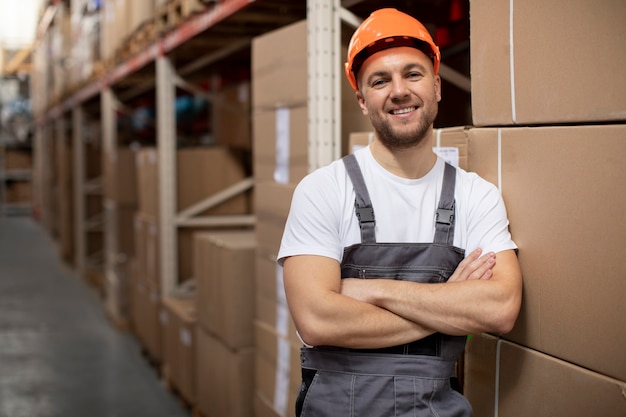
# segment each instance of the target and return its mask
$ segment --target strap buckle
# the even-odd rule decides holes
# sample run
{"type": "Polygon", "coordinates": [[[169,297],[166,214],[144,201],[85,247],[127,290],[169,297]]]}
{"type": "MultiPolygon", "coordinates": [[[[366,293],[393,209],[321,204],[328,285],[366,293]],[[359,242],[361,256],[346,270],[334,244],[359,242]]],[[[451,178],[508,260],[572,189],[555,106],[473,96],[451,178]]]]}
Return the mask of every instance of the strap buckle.
{"type": "Polygon", "coordinates": [[[375,222],[374,212],[373,207],[356,207],[355,211],[360,223],[366,223],[375,222]]]}
{"type": "Polygon", "coordinates": [[[454,208],[450,209],[439,208],[437,209],[436,218],[436,223],[442,224],[451,225],[454,218],[454,208]]]}

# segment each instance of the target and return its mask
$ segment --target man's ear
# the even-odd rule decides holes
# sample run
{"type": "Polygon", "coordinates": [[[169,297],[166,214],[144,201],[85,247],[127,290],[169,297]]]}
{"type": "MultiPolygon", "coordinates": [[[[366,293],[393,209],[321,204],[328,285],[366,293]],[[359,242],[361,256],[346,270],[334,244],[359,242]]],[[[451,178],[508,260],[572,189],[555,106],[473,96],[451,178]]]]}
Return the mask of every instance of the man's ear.
{"type": "Polygon", "coordinates": [[[441,79],[439,75],[438,74],[434,76],[435,82],[435,86],[436,92],[437,102],[440,102],[442,97],[441,92],[441,79]]]}
{"type": "Polygon", "coordinates": [[[368,115],[368,112],[367,107],[365,103],[365,100],[360,90],[356,92],[356,98],[359,105],[362,111],[363,115],[368,115]]]}

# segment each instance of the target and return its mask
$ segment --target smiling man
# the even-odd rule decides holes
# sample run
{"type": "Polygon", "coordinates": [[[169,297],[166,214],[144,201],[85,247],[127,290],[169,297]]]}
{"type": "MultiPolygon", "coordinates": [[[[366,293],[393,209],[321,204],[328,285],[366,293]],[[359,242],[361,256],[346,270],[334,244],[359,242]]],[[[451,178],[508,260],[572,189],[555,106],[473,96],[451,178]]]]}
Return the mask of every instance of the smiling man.
{"type": "Polygon", "coordinates": [[[438,74],[440,52],[422,23],[396,9],[381,9],[371,14],[354,33],[350,43],[345,70],[363,114],[370,119],[376,136],[369,146],[307,175],[295,190],[277,261],[284,266],[284,282],[289,307],[302,342],[302,386],[295,410],[298,417],[471,416],[471,407],[465,398],[453,389],[454,365],[464,349],[467,334],[483,332],[507,333],[512,327],[520,309],[522,280],[504,204],[498,189],[476,175],[448,165],[432,152],[431,137],[441,95],[441,82],[438,74]]]}

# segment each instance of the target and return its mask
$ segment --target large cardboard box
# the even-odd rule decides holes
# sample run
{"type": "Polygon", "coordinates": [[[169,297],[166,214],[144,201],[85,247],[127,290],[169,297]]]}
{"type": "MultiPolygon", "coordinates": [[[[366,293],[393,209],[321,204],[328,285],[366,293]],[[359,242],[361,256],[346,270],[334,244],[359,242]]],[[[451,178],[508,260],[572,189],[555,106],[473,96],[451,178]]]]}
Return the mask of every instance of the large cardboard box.
{"type": "Polygon", "coordinates": [[[623,328],[626,317],[626,262],[626,195],[622,192],[626,170],[625,125],[470,129],[469,168],[499,186],[507,206],[512,236],[519,247],[519,258],[524,279],[523,301],[520,314],[514,329],[504,338],[614,378],[626,381],[626,333],[623,328]]]}
{"type": "Polygon", "coordinates": [[[603,0],[594,4],[586,0],[571,0],[566,3],[537,0],[520,1],[499,0],[487,2],[471,1],[471,18],[470,22],[472,99],[473,124],[477,126],[545,124],[626,120],[626,78],[622,76],[626,62],[626,51],[622,43],[626,35],[626,3],[621,0],[603,0]]]}
{"type": "Polygon", "coordinates": [[[192,293],[187,297],[168,296],[162,298],[163,310],[161,315],[163,359],[163,366],[164,374],[168,381],[179,394],[190,404],[195,404],[196,400],[196,335],[196,305],[194,297],[192,293]]]}
{"type": "Polygon", "coordinates": [[[255,360],[255,388],[256,396],[267,406],[259,408],[268,408],[280,416],[291,417],[295,416],[295,403],[298,395],[301,382],[300,351],[300,344],[293,343],[276,332],[274,328],[258,321],[255,326],[256,343],[255,360]]]}
{"type": "Polygon", "coordinates": [[[252,101],[254,109],[267,108],[271,109],[282,107],[306,106],[308,98],[307,57],[307,22],[304,20],[254,38],[252,42],[252,101]]]}
{"type": "Polygon", "coordinates": [[[196,405],[203,416],[249,417],[253,415],[254,369],[254,348],[247,348],[235,351],[228,348],[220,341],[199,325],[196,329],[197,351],[196,364],[196,399],[196,405]]]}
{"type": "Polygon", "coordinates": [[[290,208],[292,196],[296,186],[294,183],[281,184],[268,181],[256,183],[255,204],[255,209],[257,218],[256,231],[256,239],[259,247],[264,253],[277,254],[280,246],[285,224],[290,208]]]}
{"type": "Polygon", "coordinates": [[[626,414],[626,402],[624,398],[626,383],[613,379],[530,349],[487,335],[476,335],[468,342],[466,360],[464,393],[474,407],[474,415],[483,417],[496,416],[508,416],[560,417],[583,416],[622,417],[626,414]]]}
{"type": "Polygon", "coordinates": [[[199,325],[211,333],[230,349],[236,350],[254,346],[253,331],[255,288],[254,284],[256,243],[253,230],[232,230],[219,232],[199,232],[195,234],[195,270],[197,293],[197,312],[199,325]]]}

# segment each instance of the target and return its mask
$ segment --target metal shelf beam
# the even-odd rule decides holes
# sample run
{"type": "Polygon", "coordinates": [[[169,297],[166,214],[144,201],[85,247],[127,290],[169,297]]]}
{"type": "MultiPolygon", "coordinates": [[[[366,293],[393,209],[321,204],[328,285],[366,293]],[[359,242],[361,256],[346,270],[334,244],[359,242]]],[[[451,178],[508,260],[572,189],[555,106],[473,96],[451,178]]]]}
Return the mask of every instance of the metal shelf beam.
{"type": "Polygon", "coordinates": [[[177,240],[176,209],[177,194],[176,185],[176,125],[174,105],[176,94],[174,81],[177,77],[173,65],[168,57],[162,55],[157,58],[156,76],[157,110],[158,117],[157,125],[158,170],[159,182],[159,217],[158,221],[160,238],[159,243],[161,294],[166,296],[176,287],[178,278],[177,240]]]}
{"type": "Polygon", "coordinates": [[[341,110],[340,79],[338,75],[339,59],[341,30],[340,23],[340,0],[307,0],[308,35],[308,102],[309,172],[325,165],[340,157],[341,151],[341,125],[340,118],[341,110]]]}

